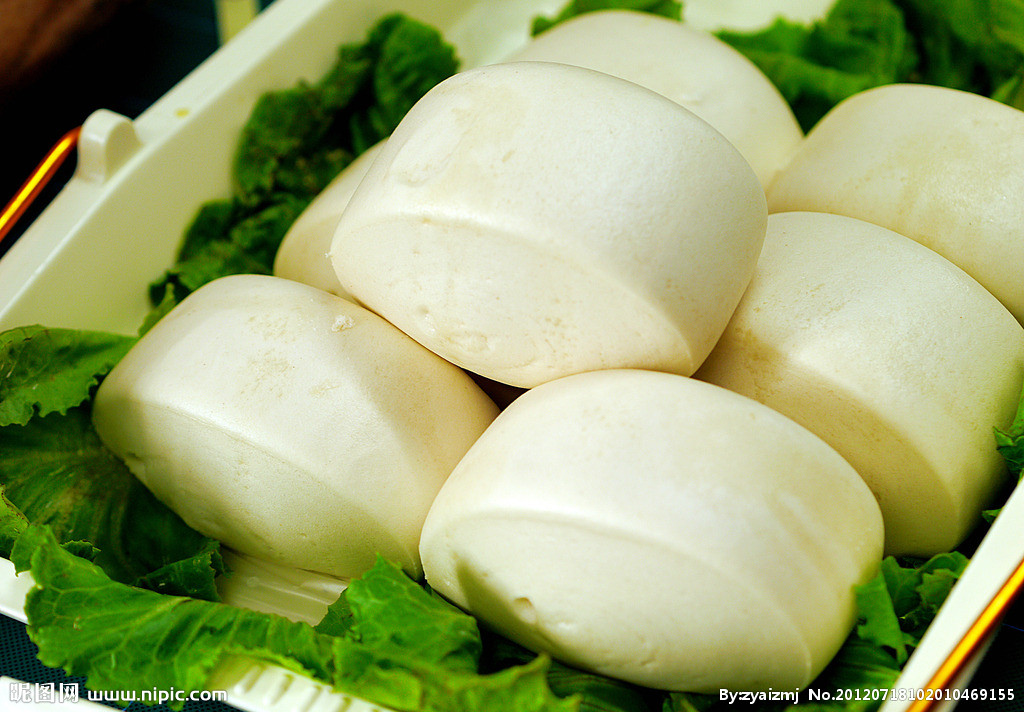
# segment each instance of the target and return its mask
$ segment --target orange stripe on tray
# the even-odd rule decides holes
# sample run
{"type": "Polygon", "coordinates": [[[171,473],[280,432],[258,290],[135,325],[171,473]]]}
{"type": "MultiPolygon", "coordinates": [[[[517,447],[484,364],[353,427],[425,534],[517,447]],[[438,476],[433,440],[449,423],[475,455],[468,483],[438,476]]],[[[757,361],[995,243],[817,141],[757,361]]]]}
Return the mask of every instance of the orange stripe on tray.
{"type": "Polygon", "coordinates": [[[953,649],[929,681],[923,691],[925,699],[916,699],[906,712],[931,712],[939,704],[946,701],[944,691],[948,689],[955,677],[967,664],[999,622],[1017,594],[1024,588],[1024,560],[1022,560],[1011,575],[979,615],[960,641],[953,649]]]}
{"type": "Polygon", "coordinates": [[[0,212],[0,242],[5,238],[22,215],[30,206],[49,182],[66,159],[75,150],[82,127],[77,127],[66,133],[49,151],[15,195],[0,212]]]}

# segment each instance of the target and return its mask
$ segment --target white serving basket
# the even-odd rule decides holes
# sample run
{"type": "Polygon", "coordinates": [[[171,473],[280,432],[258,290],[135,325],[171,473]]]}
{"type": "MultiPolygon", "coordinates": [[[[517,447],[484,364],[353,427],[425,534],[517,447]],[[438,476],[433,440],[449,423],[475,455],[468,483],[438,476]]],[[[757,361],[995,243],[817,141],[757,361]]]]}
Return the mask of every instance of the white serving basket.
{"type": "MultiPolygon", "coordinates": [[[[135,121],[102,109],[91,115],[82,128],[76,172],[58,196],[0,260],[0,330],[28,324],[134,333],[149,309],[147,286],[173,262],[185,229],[202,202],[231,195],[231,159],[239,133],[256,99],[266,91],[293,86],[300,79],[315,80],[332,65],[339,44],[363,40],[368,29],[385,13],[398,10],[441,29],[456,47],[465,68],[497,61],[526,42],[531,17],[560,9],[563,0],[278,0],[135,121]]],[[[898,682],[897,688],[921,689],[1021,562],[1024,540],[1013,533],[1024,530],[1024,494],[1018,491],[994,526],[898,682]]],[[[234,574],[222,582],[223,599],[231,604],[316,623],[345,586],[339,579],[230,555],[234,574]]],[[[379,709],[281,668],[233,658],[219,669],[209,688],[227,690],[229,705],[253,712],[319,712],[379,709]]],[[[778,12],[802,21],[823,15],[832,0],[717,1],[689,0],[686,4],[688,22],[706,29],[752,29],[767,24],[778,12]]],[[[0,559],[0,612],[24,621],[24,596],[33,583],[27,574],[16,576],[9,562],[0,559]]],[[[887,702],[883,712],[901,712],[912,704],[909,700],[887,702]]],[[[972,668],[968,665],[956,683],[963,687],[972,668]]]]}

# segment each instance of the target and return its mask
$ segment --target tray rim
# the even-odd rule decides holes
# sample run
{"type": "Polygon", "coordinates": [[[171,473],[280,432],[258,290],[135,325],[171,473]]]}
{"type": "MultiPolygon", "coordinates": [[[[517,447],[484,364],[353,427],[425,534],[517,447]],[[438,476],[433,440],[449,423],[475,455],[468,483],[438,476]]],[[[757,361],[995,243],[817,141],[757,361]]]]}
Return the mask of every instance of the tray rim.
{"type": "MultiPolygon", "coordinates": [[[[331,0],[277,0],[134,121],[100,108],[84,124],[79,144],[80,164],[72,178],[52,203],[0,259],[0,284],[21,285],[13,289],[0,287],[0,327],[16,326],[7,319],[9,307],[25,298],[24,287],[53,267],[53,260],[96,218],[96,208],[130,181],[140,167],[165,150],[196,117],[203,117],[226,102],[240,101],[235,88],[262,70],[274,55],[315,24],[335,15],[343,4],[346,14],[360,19],[351,25],[349,36],[336,37],[333,43],[357,38],[376,19],[390,9],[404,9],[415,15],[410,6],[421,8],[432,4],[413,0],[383,2],[331,0]]],[[[1024,524],[1024,492],[1017,486],[1001,514],[979,546],[968,567],[898,679],[895,688],[924,689],[936,669],[1020,563],[1024,548],[1018,543],[1016,555],[1005,552],[1017,538],[1010,536],[1024,524]]],[[[15,575],[9,561],[0,559],[0,613],[24,621],[23,600],[32,582],[27,574],[15,575]]],[[[487,0],[451,0],[445,7],[449,22],[436,24],[466,32],[466,21],[474,8],[487,4],[487,0]]],[[[274,705],[265,706],[236,691],[234,706],[253,712],[274,712],[274,705]]],[[[953,686],[964,688],[981,658],[975,654],[953,686]]],[[[887,701],[881,712],[902,712],[912,707],[913,701],[887,701]]],[[[525,0],[519,5],[547,9],[562,3],[525,0]]],[[[288,670],[264,665],[265,670],[292,675],[288,670]]],[[[218,676],[227,682],[234,667],[218,676]]],[[[342,701],[355,699],[332,692],[342,701]]]]}

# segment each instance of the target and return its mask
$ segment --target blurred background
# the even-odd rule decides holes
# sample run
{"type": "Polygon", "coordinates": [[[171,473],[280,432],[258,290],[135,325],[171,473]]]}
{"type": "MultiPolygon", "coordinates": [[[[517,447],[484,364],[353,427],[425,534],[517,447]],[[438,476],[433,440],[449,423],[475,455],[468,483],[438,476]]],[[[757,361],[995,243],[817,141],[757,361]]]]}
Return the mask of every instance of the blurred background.
{"type": "MultiPolygon", "coordinates": [[[[82,124],[91,112],[102,107],[134,119],[241,28],[273,0],[0,0],[0,133],[4,157],[0,165],[0,208],[9,200],[52,145],[66,132],[82,124]]],[[[69,160],[49,190],[38,199],[36,209],[27,213],[0,247],[0,255],[57,191],[73,170],[74,160],[69,160]]]]}

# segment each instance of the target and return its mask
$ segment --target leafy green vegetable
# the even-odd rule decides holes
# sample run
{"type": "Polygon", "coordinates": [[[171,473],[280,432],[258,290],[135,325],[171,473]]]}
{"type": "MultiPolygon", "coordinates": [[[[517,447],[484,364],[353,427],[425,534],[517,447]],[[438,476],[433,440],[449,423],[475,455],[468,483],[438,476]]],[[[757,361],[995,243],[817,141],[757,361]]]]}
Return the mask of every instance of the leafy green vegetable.
{"type": "Polygon", "coordinates": [[[457,70],[458,62],[452,49],[433,28],[396,13],[382,18],[369,32],[364,43],[341,46],[335,65],[316,85],[301,83],[294,88],[268,93],[259,99],[244,129],[234,163],[242,203],[256,204],[277,193],[312,198],[352,159],[391,133],[410,108],[427,91],[457,70]]]}
{"type": "Polygon", "coordinates": [[[117,363],[136,341],[134,337],[98,332],[48,328],[36,325],[16,328],[0,333],[0,426],[24,425],[36,414],[63,413],[87,400],[92,389],[113,365],[117,363]]]}
{"type": "Polygon", "coordinates": [[[169,288],[176,302],[180,302],[188,294],[216,278],[233,274],[267,274],[271,272],[275,254],[285,234],[309,202],[286,193],[275,197],[276,202],[256,208],[247,208],[239,199],[210,203],[203,206],[186,233],[186,242],[177,262],[168,270],[163,279],[150,286],[151,302],[157,304],[165,299],[169,288]]]}
{"type": "Polygon", "coordinates": [[[535,36],[568,19],[590,12],[611,9],[619,9],[641,11],[663,16],[673,19],[680,20],[682,15],[682,3],[677,0],[570,0],[554,17],[534,17],[531,28],[531,34],[535,36]]]}
{"type": "Polygon", "coordinates": [[[199,535],[156,499],[100,441],[92,426],[87,406],[79,406],[62,415],[56,413],[34,418],[27,425],[0,427],[0,480],[8,499],[30,522],[49,525],[61,542],[85,540],[100,550],[96,560],[115,580],[147,585],[155,589],[213,599],[217,596],[213,583],[215,576],[224,570],[217,543],[199,535]]]}
{"type": "MultiPolygon", "coordinates": [[[[369,80],[354,97],[354,107],[348,118],[352,154],[358,155],[391,134],[414,103],[436,85],[457,71],[459,62],[452,47],[444,43],[439,33],[432,28],[399,15],[391,15],[383,18],[371,32],[360,59],[373,65],[369,80]]],[[[323,83],[336,89],[347,79],[335,70],[328,74],[323,83]]],[[[343,48],[341,55],[343,64],[346,53],[343,48]]]]}
{"type": "MultiPolygon", "coordinates": [[[[547,675],[548,684],[556,695],[563,697],[574,696],[579,698],[581,712],[661,712],[665,693],[648,689],[599,675],[582,671],[554,661],[551,665],[547,675]]],[[[500,670],[512,666],[528,664],[538,656],[534,653],[500,636],[492,634],[485,637],[484,655],[482,669],[500,670]]]]}
{"type": "Polygon", "coordinates": [[[279,193],[291,195],[313,197],[351,158],[351,153],[343,148],[329,145],[328,134],[336,107],[324,103],[324,91],[304,83],[294,88],[265,94],[257,102],[243,130],[234,163],[234,170],[238,187],[239,206],[258,205],[279,193]]]}
{"type": "Polygon", "coordinates": [[[155,305],[145,317],[143,323],[139,329],[139,337],[145,335],[159,320],[173,309],[178,303],[173,285],[168,283],[164,285],[164,292],[161,297],[156,294],[152,294],[155,305]]]}
{"type": "MultiPolygon", "coordinates": [[[[954,584],[966,567],[967,558],[958,553],[942,553],[925,561],[907,560],[903,565],[893,557],[884,558],[877,576],[856,590],[860,622],[837,655],[814,683],[814,687],[823,691],[846,690],[884,690],[892,687],[912,649],[918,645],[925,630],[932,620],[954,584]]],[[[842,710],[846,712],[867,712],[878,708],[882,701],[869,699],[871,695],[864,695],[859,699],[812,703],[793,706],[793,710],[842,710]]]]}
{"type": "Polygon", "coordinates": [[[345,634],[397,658],[405,657],[451,670],[476,672],[481,652],[481,640],[476,620],[430,592],[414,584],[383,559],[378,559],[376,566],[361,577],[352,581],[343,595],[344,605],[351,615],[352,623],[345,634]]]}
{"type": "Polygon", "coordinates": [[[955,583],[963,573],[968,563],[967,557],[958,552],[949,552],[935,555],[922,563],[901,568],[894,559],[883,561],[881,570],[886,579],[901,626],[908,636],[909,644],[916,647],[955,583]],[[894,595],[892,591],[898,591],[900,595],[894,595]]]}
{"type": "Polygon", "coordinates": [[[663,706],[662,712],[704,712],[713,708],[716,703],[716,698],[711,696],[677,692],[675,693],[670,693],[665,699],[663,706]]]}
{"type": "Polygon", "coordinates": [[[479,645],[474,622],[407,578],[399,568],[382,560],[346,593],[341,606],[351,613],[351,621],[337,638],[304,623],[206,601],[164,595],[114,582],[97,566],[62,549],[47,527],[33,525],[19,538],[12,556],[19,570],[30,569],[36,584],[25,601],[30,635],[44,664],[63,667],[69,674],[86,676],[89,684],[101,689],[143,690],[158,689],[201,690],[215,667],[228,656],[236,655],[276,664],[326,682],[349,694],[400,710],[443,710],[513,712],[578,710],[578,700],[555,698],[545,682],[547,658],[484,676],[472,671],[479,645]]]}
{"type": "MultiPolygon", "coordinates": [[[[1024,474],[1024,393],[1022,393],[1015,416],[1006,432],[995,427],[994,434],[997,449],[1003,457],[1007,465],[1010,475],[1019,482],[1024,474]]],[[[987,510],[984,515],[988,521],[993,521],[1000,509],[987,510]]]]}
{"type": "Polygon", "coordinates": [[[908,649],[909,637],[901,628],[890,590],[884,577],[879,576],[857,589],[857,600],[859,609],[862,613],[863,621],[857,626],[856,633],[858,637],[879,647],[892,649],[896,655],[896,662],[900,665],[905,663],[909,655],[908,649]]]}
{"type": "Polygon", "coordinates": [[[1013,99],[1004,87],[1015,81],[1019,83],[1024,67],[1024,4],[1019,0],[963,0],[941,3],[930,0],[901,0],[900,5],[907,17],[907,25],[919,39],[920,61],[916,81],[962,89],[989,96],[1000,94],[1003,100],[1013,99]]]}
{"type": "Polygon", "coordinates": [[[143,584],[158,589],[216,599],[214,576],[224,570],[217,543],[200,536],[154,498],[102,444],[93,430],[86,402],[100,380],[136,342],[136,337],[94,332],[31,326],[0,333],[0,358],[5,376],[0,385],[4,396],[0,409],[6,414],[0,432],[0,485],[4,489],[0,508],[0,555],[6,556],[28,522],[48,523],[62,542],[80,541],[101,550],[96,561],[118,580],[143,584]]]}
{"type": "Polygon", "coordinates": [[[736,47],[762,69],[789,102],[802,127],[808,131],[833,105],[853,94],[878,85],[901,82],[920,82],[970,91],[1021,106],[1024,67],[1024,4],[1019,0],[962,0],[947,3],[930,0],[838,0],[825,18],[808,26],[781,19],[765,30],[753,33],[719,32],[719,37],[736,47]]]}
{"type": "Polygon", "coordinates": [[[459,68],[454,51],[435,29],[397,13],[382,18],[369,32],[364,42],[340,47],[334,67],[319,81],[268,93],[259,99],[242,131],[233,166],[236,190],[232,197],[203,205],[187,231],[177,262],[149,291],[155,305],[165,298],[169,284],[178,300],[216,277],[241,273],[270,274],[276,251],[287,230],[312,199],[358,154],[389,135],[419,97],[459,68]]]}
{"type": "Polygon", "coordinates": [[[356,621],[355,617],[348,602],[346,592],[343,592],[341,596],[332,604],[328,608],[324,617],[315,627],[317,632],[336,637],[348,636],[356,621]]]}
{"type": "Polygon", "coordinates": [[[0,555],[9,556],[14,543],[18,537],[29,525],[28,518],[7,498],[4,488],[0,485],[0,555]]]}
{"type": "Polygon", "coordinates": [[[763,32],[749,34],[724,31],[717,35],[745,54],[772,80],[790,105],[802,127],[807,130],[829,109],[843,99],[872,87],[904,80],[916,61],[916,54],[899,8],[889,0],[838,0],[824,20],[807,27],[781,18],[763,32]]]}
{"type": "Polygon", "coordinates": [[[871,700],[869,691],[891,689],[900,674],[900,666],[890,654],[876,645],[859,637],[851,636],[815,682],[814,687],[823,692],[833,692],[837,690],[861,691],[860,700],[853,694],[851,699],[810,701],[810,694],[805,694],[803,703],[784,708],[800,712],[871,712],[880,706],[881,700],[871,700]]]}
{"type": "Polygon", "coordinates": [[[62,667],[71,675],[88,675],[89,684],[99,689],[143,690],[149,688],[199,690],[218,661],[229,652],[252,649],[257,656],[299,671],[309,671],[324,677],[325,644],[310,627],[274,617],[189,598],[164,595],[114,582],[97,566],[62,549],[48,527],[33,525],[18,539],[11,557],[19,571],[29,569],[37,585],[27,595],[25,606],[30,636],[39,648],[39,660],[49,666],[62,667]],[[287,651],[287,655],[274,655],[278,649],[287,651]]]}

